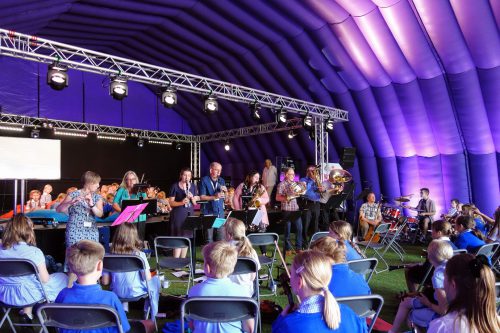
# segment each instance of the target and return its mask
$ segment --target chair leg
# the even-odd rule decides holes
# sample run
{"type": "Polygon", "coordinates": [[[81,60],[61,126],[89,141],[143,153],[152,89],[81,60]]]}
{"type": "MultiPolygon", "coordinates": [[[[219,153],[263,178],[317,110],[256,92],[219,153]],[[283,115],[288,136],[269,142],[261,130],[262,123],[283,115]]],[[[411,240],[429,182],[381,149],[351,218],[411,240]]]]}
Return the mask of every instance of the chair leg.
{"type": "MultiPolygon", "coordinates": [[[[383,263],[385,267],[384,269],[380,270],[375,269],[375,273],[378,274],[388,270],[389,267],[387,262],[386,261],[383,257],[386,251],[384,251],[382,255],[375,249],[374,250],[375,254],[380,258],[379,264],[381,260],[383,263]]],[[[378,264],[377,266],[379,266],[378,264]]]]}

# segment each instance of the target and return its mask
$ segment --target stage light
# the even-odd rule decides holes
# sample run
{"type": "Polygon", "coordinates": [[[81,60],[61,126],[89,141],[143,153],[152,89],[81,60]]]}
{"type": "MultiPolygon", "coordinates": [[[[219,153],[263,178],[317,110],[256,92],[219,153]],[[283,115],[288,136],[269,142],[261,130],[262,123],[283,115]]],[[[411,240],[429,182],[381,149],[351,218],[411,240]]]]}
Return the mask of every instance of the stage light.
{"type": "Polygon", "coordinates": [[[216,112],[218,109],[218,103],[216,97],[210,94],[210,95],[204,97],[204,112],[208,114],[212,114],[216,112]]]}
{"type": "Polygon", "coordinates": [[[334,128],[334,121],[329,118],[325,121],[324,127],[327,132],[332,132],[334,128]]]}
{"type": "Polygon", "coordinates": [[[309,130],[310,129],[313,127],[313,117],[308,114],[310,113],[308,113],[304,116],[303,121],[303,126],[304,128],[309,130]]]}
{"type": "Polygon", "coordinates": [[[50,64],[47,74],[47,84],[53,89],[58,91],[63,89],[68,86],[69,82],[69,77],[67,73],[67,67],[56,62],[50,64]]]}
{"type": "Polygon", "coordinates": [[[254,102],[249,105],[252,119],[256,121],[257,121],[261,120],[261,116],[260,111],[259,111],[261,107],[259,103],[255,102],[254,102]]]}
{"type": "Polygon", "coordinates": [[[112,76],[111,79],[110,88],[110,92],[109,92],[112,97],[117,100],[122,100],[126,97],[128,96],[128,86],[126,78],[118,76],[112,76]]]}
{"type": "Polygon", "coordinates": [[[148,140],[148,143],[155,144],[170,145],[174,144],[170,141],[158,140],[150,140],[152,139],[148,140]]]}
{"type": "Polygon", "coordinates": [[[137,132],[131,132],[129,133],[130,137],[136,138],[140,136],[139,135],[137,132]]]}
{"type": "Polygon", "coordinates": [[[97,139],[102,140],[109,140],[120,141],[124,141],[126,140],[126,136],[124,135],[103,134],[98,133],[97,135],[97,139]]]}
{"type": "Polygon", "coordinates": [[[177,96],[176,91],[172,88],[165,88],[162,93],[161,97],[161,101],[164,106],[168,108],[171,108],[177,104],[177,96]]]}
{"type": "Polygon", "coordinates": [[[32,138],[36,138],[35,139],[40,137],[40,130],[34,129],[32,129],[30,133],[30,137],[32,138]]]}
{"type": "Polygon", "coordinates": [[[53,127],[53,123],[49,122],[46,122],[46,121],[42,123],[42,127],[45,128],[52,129],[53,127]]]}
{"type": "Polygon", "coordinates": [[[137,146],[140,148],[143,148],[145,144],[145,141],[143,139],[139,139],[137,142],[137,146]]]}
{"type": "Polygon", "coordinates": [[[283,124],[286,123],[287,119],[287,112],[282,107],[276,114],[276,122],[279,123],[283,124]]]}
{"type": "Polygon", "coordinates": [[[230,141],[226,141],[225,145],[224,146],[225,151],[230,151],[231,147],[230,143],[228,142],[230,141]]]}
{"type": "Polygon", "coordinates": [[[21,132],[25,129],[21,126],[14,126],[4,125],[0,125],[0,130],[10,131],[15,132],[21,132]]]}
{"type": "Polygon", "coordinates": [[[55,135],[64,136],[83,137],[87,137],[89,133],[85,132],[72,130],[66,130],[54,129],[54,133],[55,135]]]}
{"type": "Polygon", "coordinates": [[[297,137],[297,133],[295,131],[291,130],[290,130],[288,134],[288,138],[291,139],[293,139],[296,135],[297,137]]]}
{"type": "Polygon", "coordinates": [[[179,151],[182,150],[182,144],[181,143],[178,143],[175,145],[175,149],[179,151]]]}

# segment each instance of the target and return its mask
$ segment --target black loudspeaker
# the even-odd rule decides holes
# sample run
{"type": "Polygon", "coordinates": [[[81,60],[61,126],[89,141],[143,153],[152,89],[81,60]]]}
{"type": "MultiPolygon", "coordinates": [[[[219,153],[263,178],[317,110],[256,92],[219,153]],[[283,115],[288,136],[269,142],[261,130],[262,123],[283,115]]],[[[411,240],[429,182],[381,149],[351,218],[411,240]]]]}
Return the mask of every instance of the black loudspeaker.
{"type": "Polygon", "coordinates": [[[352,147],[344,147],[342,153],[340,160],[340,162],[341,166],[345,169],[349,169],[353,167],[354,165],[355,158],[356,152],[356,148],[352,147]]]}

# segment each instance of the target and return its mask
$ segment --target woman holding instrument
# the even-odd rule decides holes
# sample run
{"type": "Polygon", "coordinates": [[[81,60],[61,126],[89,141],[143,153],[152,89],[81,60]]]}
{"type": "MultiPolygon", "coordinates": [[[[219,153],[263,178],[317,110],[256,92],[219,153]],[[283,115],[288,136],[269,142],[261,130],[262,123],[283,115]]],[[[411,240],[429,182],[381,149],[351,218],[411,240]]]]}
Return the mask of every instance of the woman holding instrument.
{"type": "Polygon", "coordinates": [[[300,297],[301,303],[294,310],[288,305],[273,323],[272,328],[272,333],[311,332],[319,333],[328,332],[367,332],[367,326],[365,320],[359,317],[347,306],[337,303],[334,297],[328,289],[328,285],[331,279],[332,273],[331,266],[328,258],[320,252],[308,250],[300,253],[295,256],[291,269],[290,276],[291,289],[300,297]]]}
{"type": "MultiPolygon", "coordinates": [[[[258,229],[259,232],[265,232],[269,224],[269,221],[267,213],[266,205],[269,201],[269,196],[264,186],[260,182],[260,174],[256,171],[252,171],[246,175],[245,181],[238,186],[235,190],[232,202],[232,206],[234,210],[249,209],[259,209],[262,213],[262,219],[260,222],[258,229]]],[[[250,230],[251,232],[256,230],[250,230]]]]}

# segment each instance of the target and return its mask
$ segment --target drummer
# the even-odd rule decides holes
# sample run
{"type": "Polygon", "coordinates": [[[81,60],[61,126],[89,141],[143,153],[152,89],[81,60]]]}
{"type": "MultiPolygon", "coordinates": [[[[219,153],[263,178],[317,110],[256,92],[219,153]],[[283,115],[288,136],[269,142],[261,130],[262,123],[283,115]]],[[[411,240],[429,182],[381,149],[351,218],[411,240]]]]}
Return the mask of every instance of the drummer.
{"type": "Polygon", "coordinates": [[[360,209],[359,215],[361,236],[365,239],[365,237],[370,227],[376,228],[382,221],[382,217],[379,204],[375,202],[375,192],[369,192],[367,196],[367,202],[363,204],[360,209]]]}
{"type": "Polygon", "coordinates": [[[421,198],[416,207],[407,207],[407,208],[418,211],[417,219],[419,220],[419,225],[422,233],[420,238],[420,242],[425,242],[427,236],[427,232],[430,224],[432,223],[434,215],[436,214],[436,207],[434,202],[429,196],[430,192],[428,188],[420,188],[420,196],[421,198]]]}

